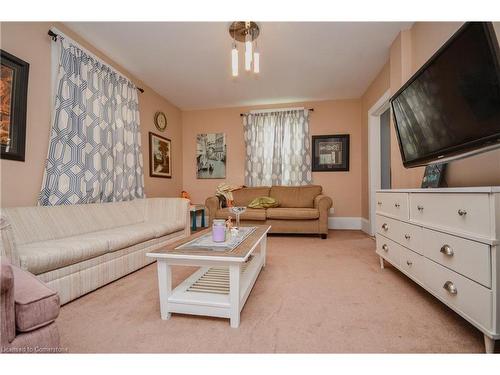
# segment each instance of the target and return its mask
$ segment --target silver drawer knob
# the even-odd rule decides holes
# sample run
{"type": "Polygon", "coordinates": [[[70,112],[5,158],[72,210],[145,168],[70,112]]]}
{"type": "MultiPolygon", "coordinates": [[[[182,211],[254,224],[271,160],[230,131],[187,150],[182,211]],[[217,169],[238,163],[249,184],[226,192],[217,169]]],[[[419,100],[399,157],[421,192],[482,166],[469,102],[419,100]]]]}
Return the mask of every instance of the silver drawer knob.
{"type": "Polygon", "coordinates": [[[458,213],[460,216],[465,216],[467,213],[467,211],[462,209],[460,209],[459,208],[458,213]]]}
{"type": "Polygon", "coordinates": [[[445,255],[450,256],[450,257],[454,255],[454,251],[453,250],[449,245],[446,244],[441,247],[440,252],[445,255]]]}
{"type": "Polygon", "coordinates": [[[406,240],[410,240],[411,236],[409,234],[405,234],[405,236],[404,236],[406,240]]]}
{"type": "Polygon", "coordinates": [[[449,292],[450,294],[455,295],[459,292],[458,291],[455,285],[450,281],[446,281],[446,282],[443,286],[443,288],[449,292]]]}
{"type": "Polygon", "coordinates": [[[413,263],[411,261],[407,260],[407,262],[406,262],[408,266],[412,266],[413,263]]]}
{"type": "Polygon", "coordinates": [[[419,211],[423,211],[424,209],[425,208],[421,205],[418,205],[417,208],[419,211]]]}
{"type": "Polygon", "coordinates": [[[388,252],[389,249],[387,245],[385,243],[382,247],[382,249],[386,252],[388,252]]]}
{"type": "Polygon", "coordinates": [[[382,225],[382,229],[385,231],[387,231],[389,228],[387,223],[385,223],[382,225]]]}
{"type": "Polygon", "coordinates": [[[398,207],[399,209],[400,205],[399,203],[395,203],[394,205],[397,209],[398,207]]]}
{"type": "Polygon", "coordinates": [[[377,205],[381,206],[383,204],[381,203],[383,202],[379,201],[378,200],[377,205]]]}

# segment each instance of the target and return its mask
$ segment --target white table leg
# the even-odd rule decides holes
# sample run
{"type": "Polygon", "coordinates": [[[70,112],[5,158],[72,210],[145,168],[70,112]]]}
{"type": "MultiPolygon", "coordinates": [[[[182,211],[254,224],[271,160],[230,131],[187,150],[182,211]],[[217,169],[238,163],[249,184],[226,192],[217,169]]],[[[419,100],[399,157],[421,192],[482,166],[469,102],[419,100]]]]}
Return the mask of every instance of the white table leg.
{"type": "Polygon", "coordinates": [[[488,354],[493,354],[495,350],[495,340],[491,338],[486,335],[484,335],[485,351],[488,354]]]}
{"type": "Polygon", "coordinates": [[[384,260],[381,256],[380,258],[379,256],[380,264],[381,269],[384,269],[384,260]]]}
{"type": "Polygon", "coordinates": [[[265,267],[266,263],[267,244],[267,235],[265,235],[261,241],[260,245],[261,255],[263,257],[262,264],[263,262],[262,267],[265,267]]]}
{"type": "Polygon", "coordinates": [[[157,259],[157,267],[159,287],[159,297],[160,303],[161,319],[168,320],[171,316],[168,307],[168,299],[170,296],[172,291],[171,278],[171,267],[165,260],[157,259]]]}
{"type": "Polygon", "coordinates": [[[230,326],[233,328],[238,328],[240,320],[240,264],[234,265],[229,265],[230,287],[230,326]]]}

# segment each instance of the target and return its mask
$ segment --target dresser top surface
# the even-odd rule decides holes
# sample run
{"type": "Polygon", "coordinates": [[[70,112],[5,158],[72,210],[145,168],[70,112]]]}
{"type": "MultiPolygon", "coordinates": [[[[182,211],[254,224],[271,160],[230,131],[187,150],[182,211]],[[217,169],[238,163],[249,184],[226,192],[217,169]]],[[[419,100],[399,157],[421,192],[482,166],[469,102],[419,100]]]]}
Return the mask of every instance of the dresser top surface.
{"type": "Polygon", "coordinates": [[[500,186],[486,186],[482,187],[466,187],[444,188],[424,188],[402,189],[387,189],[377,190],[377,193],[500,193],[500,186]]]}

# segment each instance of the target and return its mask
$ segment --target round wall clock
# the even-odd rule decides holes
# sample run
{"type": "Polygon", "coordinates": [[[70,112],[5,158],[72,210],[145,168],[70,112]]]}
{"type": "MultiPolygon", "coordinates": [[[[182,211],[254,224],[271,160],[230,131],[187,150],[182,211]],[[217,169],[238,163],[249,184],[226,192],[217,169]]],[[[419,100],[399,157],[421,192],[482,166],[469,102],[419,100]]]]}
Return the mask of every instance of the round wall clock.
{"type": "Polygon", "coordinates": [[[159,131],[163,131],[166,129],[167,125],[167,119],[165,113],[161,112],[156,112],[155,116],[154,117],[154,122],[156,127],[159,131]]]}

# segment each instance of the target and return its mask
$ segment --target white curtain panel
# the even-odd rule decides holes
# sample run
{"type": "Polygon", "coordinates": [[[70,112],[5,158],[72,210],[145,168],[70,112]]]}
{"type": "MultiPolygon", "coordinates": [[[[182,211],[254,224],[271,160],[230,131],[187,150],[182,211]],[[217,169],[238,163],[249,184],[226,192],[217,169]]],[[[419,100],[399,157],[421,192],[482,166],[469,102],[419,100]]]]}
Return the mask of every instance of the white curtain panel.
{"type": "Polygon", "coordinates": [[[39,205],[54,205],[101,202],[125,201],[144,197],[143,159],[141,149],[139,110],[137,89],[132,82],[82,49],[71,41],[59,36],[57,42],[58,55],[55,80],[52,123],[46,167],[39,199],[39,205]]]}
{"type": "Polygon", "coordinates": [[[244,133],[246,148],[245,181],[246,186],[281,185],[304,185],[312,183],[308,110],[296,110],[256,113],[250,113],[243,116],[244,133]]]}

